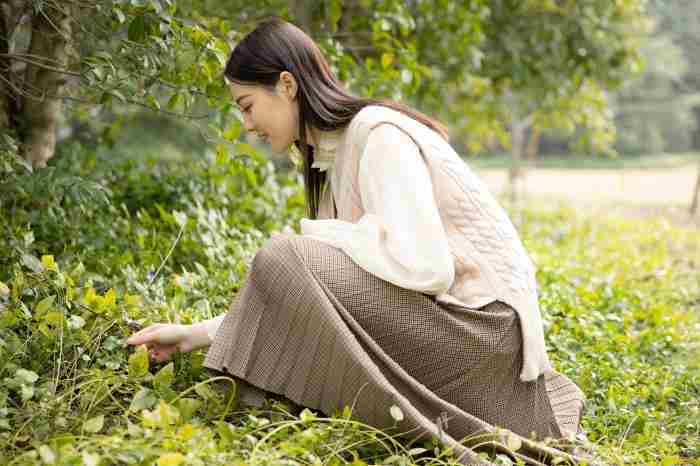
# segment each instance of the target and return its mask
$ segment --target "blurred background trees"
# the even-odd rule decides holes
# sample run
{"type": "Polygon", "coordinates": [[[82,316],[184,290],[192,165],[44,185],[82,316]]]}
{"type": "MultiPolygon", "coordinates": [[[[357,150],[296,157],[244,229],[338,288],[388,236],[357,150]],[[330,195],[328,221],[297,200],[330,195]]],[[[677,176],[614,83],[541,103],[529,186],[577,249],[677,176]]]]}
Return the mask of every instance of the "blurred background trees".
{"type": "Polygon", "coordinates": [[[640,154],[694,151],[700,144],[700,80],[696,50],[700,40],[700,6],[690,0],[662,1],[608,0],[470,0],[465,2],[414,0],[260,0],[256,1],[174,0],[8,0],[0,3],[0,92],[0,131],[13,140],[3,139],[4,148],[16,147],[23,158],[36,166],[45,166],[61,139],[113,144],[127,122],[149,109],[170,125],[187,127],[201,142],[186,149],[201,154],[210,146],[220,153],[236,149],[228,143],[244,141],[237,112],[231,105],[220,75],[231,47],[263,17],[277,14],[293,21],[311,33],[325,51],[339,77],[357,94],[400,99],[440,118],[450,126],[453,146],[463,154],[509,152],[511,185],[515,183],[525,160],[534,165],[540,157],[565,154],[640,154]]]}
{"type": "Polygon", "coordinates": [[[474,153],[493,141],[512,147],[515,159],[520,157],[527,128],[580,129],[589,148],[605,152],[613,142],[606,91],[616,87],[639,66],[639,41],[646,23],[641,1],[582,1],[554,2],[550,0],[472,0],[464,2],[337,0],[314,2],[303,0],[246,2],[146,0],[99,1],[15,0],[2,2],[2,89],[4,96],[0,124],[19,139],[24,157],[39,166],[52,157],[59,122],[72,120],[77,109],[91,113],[93,120],[133,104],[194,117],[193,109],[207,107],[205,114],[214,120],[228,110],[220,73],[231,44],[266,14],[279,14],[298,22],[322,44],[340,76],[358,93],[403,99],[447,121],[454,128],[455,140],[474,153]],[[65,107],[64,102],[82,103],[65,107]]]}

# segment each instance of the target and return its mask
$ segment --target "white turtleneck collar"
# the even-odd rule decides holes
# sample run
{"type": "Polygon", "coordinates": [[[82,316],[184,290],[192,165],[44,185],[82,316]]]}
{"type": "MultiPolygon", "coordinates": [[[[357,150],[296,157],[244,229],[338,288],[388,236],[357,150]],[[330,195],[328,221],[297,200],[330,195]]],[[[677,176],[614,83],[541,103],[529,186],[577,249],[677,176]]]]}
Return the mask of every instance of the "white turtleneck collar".
{"type": "MultiPolygon", "coordinates": [[[[331,131],[319,131],[319,142],[314,146],[314,160],[312,167],[323,171],[327,171],[333,167],[338,147],[344,134],[345,128],[331,131]]],[[[290,149],[290,157],[296,165],[301,163],[301,154],[294,144],[290,149]]]]}

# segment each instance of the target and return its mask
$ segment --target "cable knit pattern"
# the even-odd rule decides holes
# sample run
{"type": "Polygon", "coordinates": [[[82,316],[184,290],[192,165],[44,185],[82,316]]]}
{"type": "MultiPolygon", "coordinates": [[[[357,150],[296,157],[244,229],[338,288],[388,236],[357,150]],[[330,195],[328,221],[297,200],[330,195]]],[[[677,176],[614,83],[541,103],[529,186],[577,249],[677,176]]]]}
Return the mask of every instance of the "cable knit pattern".
{"type": "Polygon", "coordinates": [[[337,152],[329,178],[332,195],[323,196],[320,212],[320,218],[332,218],[334,201],[338,219],[355,223],[364,215],[358,179],[359,160],[370,132],[379,125],[392,124],[410,136],[418,147],[430,171],[435,198],[455,263],[455,279],[447,293],[437,296],[437,300],[445,304],[455,304],[475,309],[497,300],[507,303],[519,313],[524,346],[524,359],[520,376],[523,381],[533,380],[552,368],[546,352],[541,318],[536,289],[535,269],[507,215],[480,180],[440,135],[413,119],[395,110],[380,106],[368,106],[358,113],[348,127],[346,136],[338,142],[337,152]]]}

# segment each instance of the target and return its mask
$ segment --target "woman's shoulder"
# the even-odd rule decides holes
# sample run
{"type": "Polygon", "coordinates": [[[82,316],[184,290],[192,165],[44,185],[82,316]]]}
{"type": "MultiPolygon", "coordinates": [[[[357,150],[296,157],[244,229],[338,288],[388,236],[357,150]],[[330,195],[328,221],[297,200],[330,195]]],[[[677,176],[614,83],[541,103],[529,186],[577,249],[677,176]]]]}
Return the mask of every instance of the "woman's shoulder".
{"type": "Polygon", "coordinates": [[[378,122],[387,119],[405,118],[406,116],[401,112],[393,108],[384,105],[376,104],[371,104],[362,108],[353,118],[350,124],[369,124],[378,122]]]}
{"type": "Polygon", "coordinates": [[[354,139],[361,140],[365,140],[371,130],[384,123],[391,123],[405,130],[411,125],[417,122],[400,111],[390,107],[377,104],[372,104],[364,107],[355,115],[347,127],[354,139]]]}
{"type": "Polygon", "coordinates": [[[393,125],[397,129],[409,135],[414,141],[419,140],[425,143],[429,143],[435,146],[442,147],[449,144],[441,135],[421,122],[397,109],[377,104],[371,104],[361,109],[354,117],[348,126],[349,132],[353,140],[362,142],[367,140],[370,132],[374,129],[383,124],[388,124],[393,125]]]}

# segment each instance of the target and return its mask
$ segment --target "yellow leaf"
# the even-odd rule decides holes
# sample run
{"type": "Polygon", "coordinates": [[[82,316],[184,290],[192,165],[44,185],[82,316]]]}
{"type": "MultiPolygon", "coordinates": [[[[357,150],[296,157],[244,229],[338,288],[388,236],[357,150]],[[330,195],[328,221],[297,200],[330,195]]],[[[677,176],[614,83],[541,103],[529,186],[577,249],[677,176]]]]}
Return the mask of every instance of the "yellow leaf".
{"type": "Polygon", "coordinates": [[[113,288],[110,288],[107,292],[104,297],[104,300],[105,306],[112,307],[116,306],[116,294],[113,288]]]}
{"type": "Polygon", "coordinates": [[[141,296],[139,295],[135,295],[125,294],[124,299],[126,305],[129,306],[140,306],[141,304],[141,296]]]}
{"type": "Polygon", "coordinates": [[[58,268],[56,264],[52,255],[43,255],[42,254],[41,261],[45,268],[49,270],[58,271],[58,268]]]}
{"type": "Polygon", "coordinates": [[[382,67],[386,69],[387,68],[393,63],[394,58],[393,54],[389,53],[383,53],[381,59],[381,63],[382,67]]]}
{"type": "Polygon", "coordinates": [[[194,427],[192,424],[186,424],[182,426],[178,432],[178,437],[182,439],[183,441],[187,441],[192,438],[195,432],[194,427]]]}
{"type": "Polygon", "coordinates": [[[157,465],[160,466],[178,466],[184,462],[186,458],[182,454],[178,453],[165,453],[158,458],[157,465]]]}
{"type": "Polygon", "coordinates": [[[45,317],[45,321],[51,324],[56,324],[56,325],[61,323],[64,317],[62,312],[54,311],[52,311],[47,313],[45,317]]]}
{"type": "Polygon", "coordinates": [[[228,150],[226,146],[222,144],[218,144],[215,146],[216,162],[219,165],[224,165],[226,162],[228,158],[228,150]]]}
{"type": "Polygon", "coordinates": [[[95,292],[94,288],[90,287],[89,287],[85,293],[84,297],[83,298],[83,303],[88,306],[92,305],[96,300],[97,296],[96,292],[95,292]]]}

